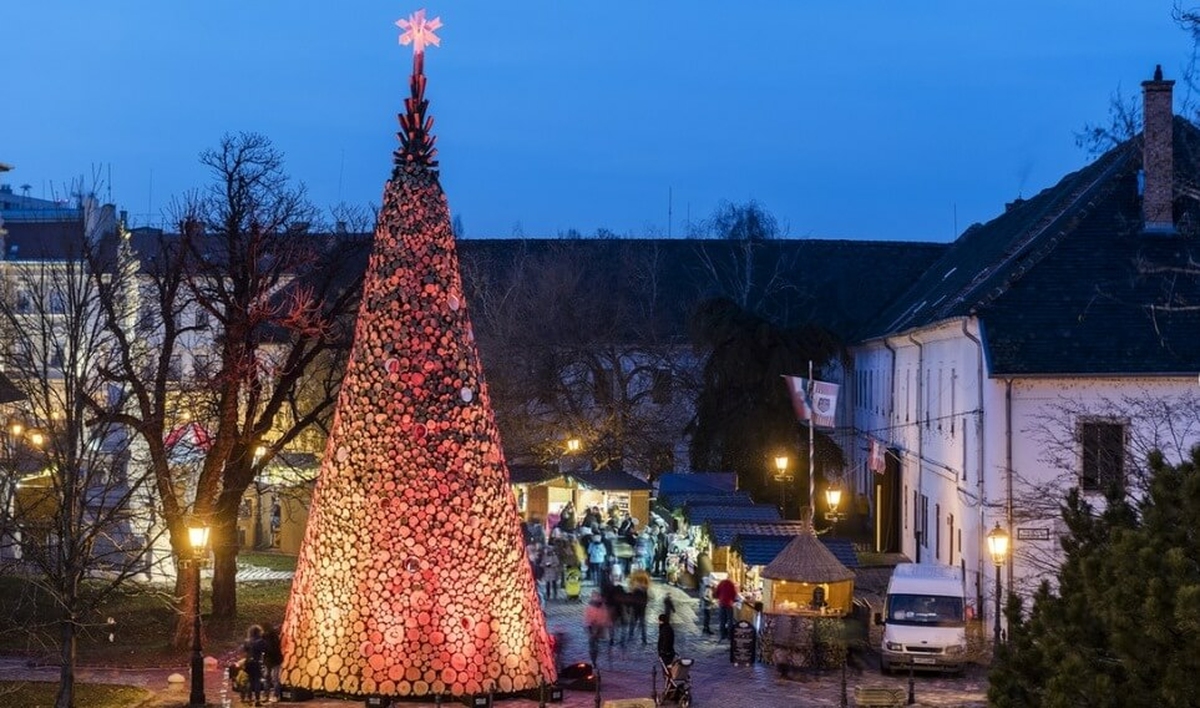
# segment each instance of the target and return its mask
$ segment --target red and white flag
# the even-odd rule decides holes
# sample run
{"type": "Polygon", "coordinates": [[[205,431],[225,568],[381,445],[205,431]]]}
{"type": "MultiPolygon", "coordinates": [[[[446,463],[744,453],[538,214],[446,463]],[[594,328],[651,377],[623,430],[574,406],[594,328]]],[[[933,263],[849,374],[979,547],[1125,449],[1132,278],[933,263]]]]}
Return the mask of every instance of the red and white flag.
{"type": "Polygon", "coordinates": [[[798,419],[819,427],[835,427],[835,422],[838,386],[836,384],[793,376],[783,375],[798,419]]]}
{"type": "Polygon", "coordinates": [[[883,442],[872,437],[869,440],[868,469],[876,473],[881,474],[885,473],[886,467],[885,448],[883,442]]]}

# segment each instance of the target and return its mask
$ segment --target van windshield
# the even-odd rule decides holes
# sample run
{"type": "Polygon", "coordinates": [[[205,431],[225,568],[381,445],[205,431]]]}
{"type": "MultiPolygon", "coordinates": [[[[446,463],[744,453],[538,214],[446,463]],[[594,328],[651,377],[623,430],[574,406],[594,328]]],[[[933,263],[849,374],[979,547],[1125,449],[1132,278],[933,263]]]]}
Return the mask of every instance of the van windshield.
{"type": "Polygon", "coordinates": [[[893,624],[927,626],[964,626],[964,608],[962,598],[947,596],[903,594],[895,594],[887,596],[887,608],[886,621],[893,624]]]}

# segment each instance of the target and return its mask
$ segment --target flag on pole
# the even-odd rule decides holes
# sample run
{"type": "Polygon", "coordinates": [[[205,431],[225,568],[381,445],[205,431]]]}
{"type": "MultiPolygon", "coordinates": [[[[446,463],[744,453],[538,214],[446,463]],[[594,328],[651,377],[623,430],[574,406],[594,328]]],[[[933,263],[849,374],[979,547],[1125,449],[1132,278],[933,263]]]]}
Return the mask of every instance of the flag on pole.
{"type": "Polygon", "coordinates": [[[806,379],[802,377],[783,375],[798,419],[818,427],[835,427],[835,421],[838,385],[826,382],[806,379]]]}
{"type": "Polygon", "coordinates": [[[883,474],[886,469],[885,448],[883,442],[872,437],[870,437],[869,444],[868,469],[878,474],[883,474]]]}

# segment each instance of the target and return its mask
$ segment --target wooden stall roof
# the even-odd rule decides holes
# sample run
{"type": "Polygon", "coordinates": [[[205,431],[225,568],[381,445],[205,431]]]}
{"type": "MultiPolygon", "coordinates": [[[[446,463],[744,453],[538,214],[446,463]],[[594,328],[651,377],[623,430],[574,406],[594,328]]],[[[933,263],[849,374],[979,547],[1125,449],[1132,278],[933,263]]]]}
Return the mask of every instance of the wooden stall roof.
{"type": "Polygon", "coordinates": [[[652,486],[644,480],[627,472],[609,469],[607,470],[572,472],[564,475],[564,477],[573,481],[581,487],[588,489],[604,491],[627,491],[650,490],[652,486]]]}
{"type": "Polygon", "coordinates": [[[702,525],[711,521],[777,521],[782,519],[778,509],[773,505],[767,504],[739,505],[710,505],[690,506],[685,509],[684,516],[688,523],[692,525],[702,525]]]}
{"type": "Polygon", "coordinates": [[[723,494],[734,493],[737,489],[736,475],[732,473],[669,473],[661,475],[657,480],[659,496],[669,496],[673,494],[694,492],[723,494]]]}
{"type": "Polygon", "coordinates": [[[739,535],[765,536],[780,539],[780,546],[775,550],[776,555],[795,536],[807,529],[807,525],[797,521],[780,520],[776,521],[727,521],[717,520],[706,523],[708,535],[716,546],[732,546],[739,535]]]}
{"type": "Polygon", "coordinates": [[[752,498],[746,492],[683,492],[664,494],[660,492],[658,496],[659,503],[668,508],[679,510],[691,504],[712,504],[735,505],[746,505],[753,504],[752,498]]]}
{"type": "Polygon", "coordinates": [[[509,465],[510,484],[529,484],[533,485],[542,484],[550,481],[559,477],[558,471],[551,468],[535,465],[509,465]]]}
{"type": "Polygon", "coordinates": [[[841,582],[855,579],[854,573],[839,561],[834,555],[810,530],[795,537],[761,573],[763,578],[812,583],[841,582]]]}

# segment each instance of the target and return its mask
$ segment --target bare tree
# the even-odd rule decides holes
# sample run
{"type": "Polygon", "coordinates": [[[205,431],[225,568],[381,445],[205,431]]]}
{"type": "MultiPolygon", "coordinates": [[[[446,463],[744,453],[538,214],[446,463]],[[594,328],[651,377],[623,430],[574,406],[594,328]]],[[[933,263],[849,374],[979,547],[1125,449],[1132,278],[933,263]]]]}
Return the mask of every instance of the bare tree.
{"type": "MultiPolygon", "coordinates": [[[[1168,460],[1176,463],[1190,459],[1192,447],[1200,441],[1200,396],[1192,390],[1174,394],[1147,393],[1107,396],[1091,401],[1062,395],[1035,417],[1029,429],[1021,431],[1039,442],[1039,460],[1052,474],[1014,470],[1013,523],[1040,522],[1060,529],[1062,504],[1069,491],[1080,487],[1081,421],[1112,421],[1125,426],[1126,435],[1123,457],[1115,466],[1124,471],[1120,493],[1134,500],[1144,497],[1151,480],[1149,463],[1152,453],[1159,452],[1168,460]]],[[[1054,577],[1061,566],[1061,551],[1056,544],[1023,543],[1015,546],[1014,551],[1020,561],[1038,572],[1025,578],[1026,590],[1032,591],[1041,580],[1054,577]]]]}
{"type": "MultiPolygon", "coordinates": [[[[104,326],[97,283],[115,275],[90,273],[78,231],[61,244],[42,243],[47,255],[37,260],[6,263],[0,322],[6,347],[0,350],[4,370],[25,397],[17,404],[18,414],[6,427],[6,451],[10,471],[21,478],[13,500],[17,514],[5,518],[7,527],[0,530],[6,572],[25,573],[32,586],[53,599],[57,616],[51,644],[57,649],[61,670],[56,706],[74,706],[76,646],[78,636],[94,620],[97,609],[125,580],[150,573],[148,552],[162,532],[155,522],[142,464],[135,460],[131,433],[112,416],[93,416],[93,401],[105,400],[112,411],[123,407],[124,391],[111,386],[105,375],[117,347],[104,326]]],[[[30,626],[29,637],[41,637],[46,628],[30,626]]]]}
{"type": "MultiPolygon", "coordinates": [[[[261,134],[225,135],[218,147],[200,155],[214,180],[206,189],[186,196],[175,208],[180,233],[141,244],[138,301],[133,325],[121,291],[109,287],[102,298],[108,330],[117,341],[119,357],[109,375],[130,390],[132,404],[113,415],[137,431],[144,443],[176,554],[187,551],[185,527],[190,516],[200,518],[212,527],[214,619],[231,621],[236,615],[237,516],[245,493],[265,467],[306,432],[332,415],[343,357],[349,347],[368,240],[342,237],[323,237],[307,233],[316,213],[284,173],[282,154],[261,134]],[[177,464],[167,440],[185,422],[202,425],[207,442],[202,461],[189,466],[177,464]]],[[[191,637],[191,574],[177,574],[176,591],[182,610],[175,637],[177,646],[187,646],[191,637]]]]}
{"type": "Polygon", "coordinates": [[[706,277],[716,292],[732,301],[748,312],[763,315],[778,315],[770,311],[773,301],[794,288],[786,274],[796,267],[794,254],[785,258],[775,242],[785,236],[774,216],[755,200],[742,204],[722,202],[709,218],[699,223],[699,233],[719,242],[700,241],[695,248],[706,277]]]}
{"type": "Polygon", "coordinates": [[[667,322],[670,316],[660,299],[661,289],[656,281],[663,267],[656,249],[636,241],[572,241],[568,243],[548,241],[499,241],[496,250],[464,249],[462,265],[490,390],[507,449],[516,461],[549,463],[561,457],[565,437],[580,437],[593,467],[617,467],[652,475],[673,468],[673,445],[681,437],[696,390],[687,342],[671,339],[683,327],[667,322]],[[602,272],[587,266],[599,258],[608,265],[602,272]]]}

